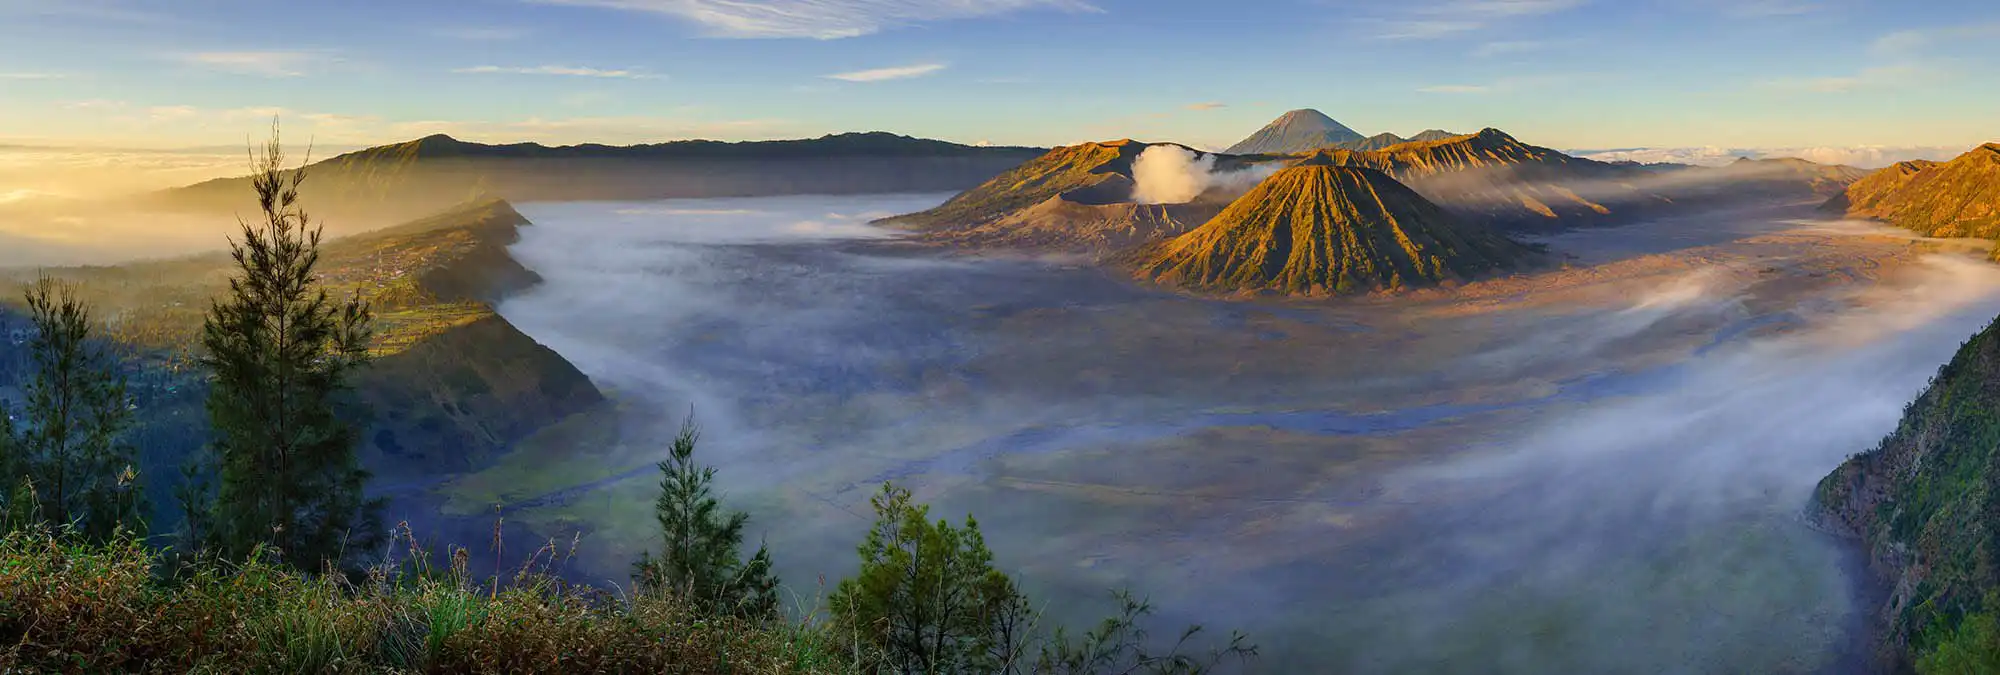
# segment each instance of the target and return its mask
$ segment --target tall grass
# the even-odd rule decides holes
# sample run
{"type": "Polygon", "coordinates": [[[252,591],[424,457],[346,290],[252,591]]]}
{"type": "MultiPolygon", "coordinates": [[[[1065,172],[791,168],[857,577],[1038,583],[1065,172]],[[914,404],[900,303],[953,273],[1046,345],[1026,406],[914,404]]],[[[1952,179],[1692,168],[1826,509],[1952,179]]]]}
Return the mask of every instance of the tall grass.
{"type": "Polygon", "coordinates": [[[178,560],[129,540],[93,547],[47,531],[24,531],[0,537],[0,672],[453,673],[844,673],[828,639],[813,623],[756,623],[699,615],[670,597],[623,597],[561,582],[534,558],[506,583],[493,585],[465,576],[463,549],[455,551],[450,569],[432,569],[425,554],[385,564],[360,578],[337,574],[302,575],[258,558],[237,565],[210,560],[178,560]]]}

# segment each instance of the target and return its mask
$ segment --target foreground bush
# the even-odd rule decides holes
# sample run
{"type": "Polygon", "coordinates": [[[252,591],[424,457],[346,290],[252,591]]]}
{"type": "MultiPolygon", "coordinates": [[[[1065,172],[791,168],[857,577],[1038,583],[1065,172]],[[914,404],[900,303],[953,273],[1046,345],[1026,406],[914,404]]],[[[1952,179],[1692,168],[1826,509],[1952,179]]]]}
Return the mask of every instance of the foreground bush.
{"type": "Polygon", "coordinates": [[[0,672],[181,672],[680,673],[838,673],[839,660],[814,626],[700,617],[669,597],[647,596],[628,601],[524,572],[507,585],[467,582],[461,552],[453,569],[437,571],[407,565],[392,573],[383,567],[363,581],[301,575],[256,558],[241,564],[197,562],[184,565],[171,580],[156,575],[166,560],[129,539],[106,545],[77,544],[45,532],[23,532],[0,537],[0,672]]]}

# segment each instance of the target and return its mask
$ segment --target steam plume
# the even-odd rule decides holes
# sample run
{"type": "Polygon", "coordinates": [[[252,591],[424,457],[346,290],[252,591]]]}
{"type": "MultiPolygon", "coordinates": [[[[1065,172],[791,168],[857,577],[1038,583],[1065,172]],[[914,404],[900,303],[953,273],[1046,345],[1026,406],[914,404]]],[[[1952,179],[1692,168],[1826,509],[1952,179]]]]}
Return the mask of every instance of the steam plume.
{"type": "Polygon", "coordinates": [[[1132,196],[1133,201],[1144,204],[1171,204],[1186,203],[1212,189],[1221,189],[1231,194],[1242,193],[1281,168],[1276,162],[1235,171],[1216,172],[1216,155],[1198,153],[1175,145],[1156,145],[1149,147],[1135,159],[1132,170],[1135,183],[1132,196]]]}

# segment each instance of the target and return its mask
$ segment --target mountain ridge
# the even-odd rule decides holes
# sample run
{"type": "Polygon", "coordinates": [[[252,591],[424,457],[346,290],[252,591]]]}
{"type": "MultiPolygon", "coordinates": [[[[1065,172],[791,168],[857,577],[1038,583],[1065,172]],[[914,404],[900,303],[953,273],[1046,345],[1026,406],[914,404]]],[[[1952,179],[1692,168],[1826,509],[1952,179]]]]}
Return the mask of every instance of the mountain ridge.
{"type": "Polygon", "coordinates": [[[1986,143],[1945,162],[1918,160],[1900,162],[1862,177],[1822,205],[1821,210],[1844,217],[1876,220],[1934,237],[2000,237],[2000,143],[1986,143]]]}
{"type": "MultiPolygon", "coordinates": [[[[828,135],[812,139],[731,142],[692,140],[625,146],[590,144],[555,146],[525,143],[493,145],[467,142],[443,134],[353,151],[311,164],[301,201],[315,212],[350,222],[398,223],[430,214],[470,200],[497,198],[519,201],[631,200],[963,190],[1043,152],[1036,148],[972,146],[879,132],[828,135]]],[[[252,210],[246,178],[233,176],[153,193],[139,199],[142,207],[181,211],[230,213],[252,210]]]]}

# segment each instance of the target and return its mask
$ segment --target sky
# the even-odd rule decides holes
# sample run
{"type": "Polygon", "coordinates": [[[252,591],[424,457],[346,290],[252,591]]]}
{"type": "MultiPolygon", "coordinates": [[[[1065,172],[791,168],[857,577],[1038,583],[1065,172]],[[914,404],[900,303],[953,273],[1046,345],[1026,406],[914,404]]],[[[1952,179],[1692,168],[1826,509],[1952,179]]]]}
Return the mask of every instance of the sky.
{"type": "Polygon", "coordinates": [[[1699,153],[1745,148],[1962,148],[1999,138],[2000,4],[1985,0],[874,0],[349,0],[333,3],[204,0],[0,0],[0,145],[139,149],[240,147],[279,114],[289,137],[336,150],[446,133],[469,140],[630,143],[700,137],[730,140],[802,137],[875,129],[969,143],[1047,145],[1126,137],[1222,148],[1288,109],[1314,107],[1364,133],[1501,128],[1529,143],[1567,149],[1662,149],[1699,153]]]}

